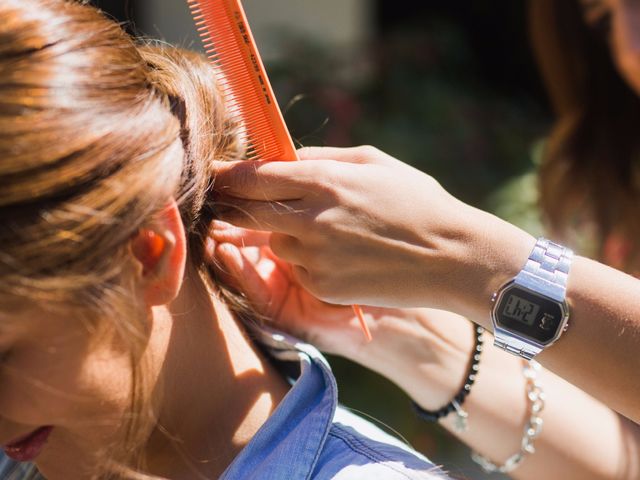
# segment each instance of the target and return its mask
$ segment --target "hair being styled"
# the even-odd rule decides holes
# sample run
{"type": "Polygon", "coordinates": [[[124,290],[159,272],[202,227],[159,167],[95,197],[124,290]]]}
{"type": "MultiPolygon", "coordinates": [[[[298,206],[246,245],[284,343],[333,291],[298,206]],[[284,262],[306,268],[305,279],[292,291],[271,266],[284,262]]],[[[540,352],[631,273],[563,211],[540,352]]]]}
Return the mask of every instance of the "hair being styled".
{"type": "Polygon", "coordinates": [[[535,53],[556,114],[557,120],[546,146],[540,172],[540,203],[545,217],[553,231],[564,236],[570,226],[585,227],[595,233],[596,254],[602,257],[604,244],[613,235],[620,236],[634,248],[624,267],[638,266],[640,259],[640,217],[637,212],[640,201],[640,99],[623,80],[616,69],[607,40],[608,31],[605,25],[602,31],[587,27],[582,18],[582,12],[577,1],[531,0],[530,5],[531,34],[535,53]]]}
{"type": "MultiPolygon", "coordinates": [[[[74,305],[90,318],[109,318],[108,327],[129,344],[134,371],[131,420],[126,427],[128,443],[110,448],[108,465],[136,464],[134,453],[146,435],[145,425],[153,420],[146,415],[144,365],[139,361],[148,335],[146,319],[136,318],[128,311],[132,292],[125,276],[131,261],[129,241],[152,216],[162,210],[172,195],[177,199],[187,235],[189,261],[209,281],[210,273],[204,262],[204,240],[214,213],[212,193],[212,160],[243,159],[244,150],[238,136],[240,126],[229,118],[214,71],[204,56],[165,45],[136,44],[118,25],[93,7],[74,0],[3,0],[0,4],[0,305],[38,304],[51,308],[74,305]]],[[[220,283],[215,286],[239,309],[243,305],[220,283]]],[[[102,471],[100,478],[110,477],[102,471]]]]}

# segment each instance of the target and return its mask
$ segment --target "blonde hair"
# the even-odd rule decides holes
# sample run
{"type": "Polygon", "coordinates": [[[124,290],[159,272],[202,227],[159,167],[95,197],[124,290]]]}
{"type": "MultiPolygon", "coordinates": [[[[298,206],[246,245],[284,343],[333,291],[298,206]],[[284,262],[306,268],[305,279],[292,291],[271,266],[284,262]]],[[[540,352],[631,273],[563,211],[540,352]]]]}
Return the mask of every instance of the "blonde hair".
{"type": "MultiPolygon", "coordinates": [[[[145,413],[144,365],[139,362],[147,334],[146,321],[125,313],[131,303],[131,289],[123,280],[130,257],[129,242],[143,224],[164,207],[171,196],[177,197],[187,236],[189,260],[208,281],[212,275],[204,260],[204,239],[214,215],[212,160],[243,159],[244,148],[239,138],[240,125],[229,116],[215,73],[203,56],[170,46],[137,43],[97,9],[76,1],[52,0],[4,0],[0,5],[0,226],[0,303],[26,300],[50,307],[75,305],[85,311],[109,314],[110,325],[130,345],[133,370],[132,417],[126,428],[128,443],[111,455],[116,462],[136,465],[129,454],[144,441],[144,424],[153,421],[145,413]]],[[[245,308],[243,301],[218,282],[217,287],[238,312],[245,308]]]]}

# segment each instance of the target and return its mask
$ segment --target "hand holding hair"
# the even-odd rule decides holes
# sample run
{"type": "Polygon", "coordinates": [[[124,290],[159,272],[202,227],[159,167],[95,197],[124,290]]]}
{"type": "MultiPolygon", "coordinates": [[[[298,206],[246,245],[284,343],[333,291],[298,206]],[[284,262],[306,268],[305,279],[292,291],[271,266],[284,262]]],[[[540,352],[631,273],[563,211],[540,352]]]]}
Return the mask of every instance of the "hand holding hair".
{"type": "Polygon", "coordinates": [[[466,304],[474,299],[484,302],[491,289],[498,286],[490,275],[498,269],[516,272],[534,242],[533,237],[496,218],[462,203],[449,194],[431,177],[372,147],[342,148],[312,148],[300,149],[301,162],[251,162],[219,163],[215,180],[221,219],[242,227],[274,232],[270,239],[271,248],[278,257],[292,264],[294,274],[301,284],[319,298],[332,303],[406,307],[427,305],[466,314],[474,306],[466,304]],[[501,255],[504,250],[521,253],[514,263],[501,255]]]}
{"type": "MultiPolygon", "coordinates": [[[[492,294],[521,270],[535,243],[534,238],[519,228],[461,202],[449,194],[431,177],[371,147],[346,148],[311,148],[300,150],[301,162],[240,162],[218,165],[215,187],[220,196],[221,218],[238,226],[272,232],[269,245],[276,256],[292,265],[292,273],[298,283],[324,301],[347,305],[352,303],[391,307],[427,307],[447,310],[464,316],[492,331],[489,313],[492,294]]],[[[571,307],[570,329],[558,342],[537,356],[542,364],[636,422],[640,423],[640,383],[629,382],[640,368],[640,307],[637,302],[640,292],[640,280],[578,255],[573,261],[566,297],[571,307]],[[597,373],[586,359],[598,359],[597,373]]]]}

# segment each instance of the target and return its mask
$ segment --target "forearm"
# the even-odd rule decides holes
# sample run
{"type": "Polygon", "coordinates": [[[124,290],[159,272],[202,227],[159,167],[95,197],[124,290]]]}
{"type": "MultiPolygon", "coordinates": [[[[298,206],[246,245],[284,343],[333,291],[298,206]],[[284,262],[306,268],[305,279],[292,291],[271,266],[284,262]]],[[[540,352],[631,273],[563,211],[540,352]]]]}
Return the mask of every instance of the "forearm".
{"type": "MultiPolygon", "coordinates": [[[[557,342],[538,356],[540,363],[635,422],[640,424],[640,383],[637,376],[640,367],[640,280],[596,262],[579,256],[574,259],[568,278],[567,297],[571,312],[568,329],[557,342]]],[[[458,303],[452,303],[452,308],[459,307],[459,312],[470,318],[482,320],[482,324],[490,330],[489,314],[491,293],[513,277],[525,263],[532,246],[532,240],[518,229],[487,214],[482,214],[484,220],[475,231],[477,236],[469,242],[468,258],[463,262],[472,268],[467,284],[458,281],[459,290],[458,303]]]]}
{"type": "MultiPolygon", "coordinates": [[[[542,433],[535,441],[536,453],[530,456],[513,472],[513,478],[532,479],[634,479],[640,477],[640,427],[617,414],[601,403],[544,368],[539,376],[546,395],[546,405],[541,415],[544,421],[542,433]]],[[[435,410],[450,401],[463,384],[473,344],[471,323],[457,315],[446,312],[415,308],[394,316],[394,311],[372,311],[376,318],[373,344],[363,347],[353,359],[392,379],[420,405],[429,410],[435,410]]],[[[479,375],[463,406],[469,414],[469,430],[461,435],[454,430],[455,414],[450,414],[441,424],[472,448],[499,464],[519,450],[525,421],[528,416],[521,360],[491,346],[491,334],[485,334],[485,348],[481,358],[479,375]]]]}
{"type": "Polygon", "coordinates": [[[597,262],[578,257],[574,262],[569,279],[567,297],[571,307],[570,327],[557,343],[539,356],[540,362],[561,376],[599,399],[640,425],[640,332],[640,281],[597,262]]]}
{"type": "MultiPolygon", "coordinates": [[[[541,435],[534,440],[535,453],[527,455],[521,465],[510,474],[515,479],[577,479],[636,479],[640,477],[640,427],[551,372],[543,368],[538,377],[546,396],[544,409],[540,415],[544,422],[541,435]]],[[[500,350],[488,346],[483,353],[479,374],[471,392],[463,405],[469,415],[467,432],[459,433],[454,430],[454,415],[450,415],[441,422],[446,428],[474,450],[491,459],[494,463],[501,464],[513,454],[519,451],[524,425],[529,415],[525,393],[525,381],[523,377],[521,360],[500,350]]]]}
{"type": "MultiPolygon", "coordinates": [[[[427,306],[452,311],[479,322],[490,331],[489,311],[492,293],[522,270],[536,240],[519,228],[461,202],[450,195],[432,178],[371,147],[350,149],[319,148],[300,153],[306,160],[302,162],[222,162],[217,168],[216,184],[224,204],[235,207],[218,212],[223,218],[242,226],[273,231],[270,241],[271,248],[278,257],[290,263],[297,283],[325,302],[344,305],[355,304],[395,307],[427,306]]],[[[569,275],[567,297],[572,309],[568,332],[538,357],[542,364],[634,421],[640,423],[640,383],[637,379],[640,365],[640,281],[578,256],[569,275]]]]}

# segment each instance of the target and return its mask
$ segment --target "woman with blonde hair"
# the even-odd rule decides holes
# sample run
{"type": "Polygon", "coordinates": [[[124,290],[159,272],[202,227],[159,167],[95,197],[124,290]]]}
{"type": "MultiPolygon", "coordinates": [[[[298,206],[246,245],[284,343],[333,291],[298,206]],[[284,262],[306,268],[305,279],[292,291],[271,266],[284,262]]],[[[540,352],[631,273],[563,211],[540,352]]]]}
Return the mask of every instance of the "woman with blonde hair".
{"type": "Polygon", "coordinates": [[[324,359],[311,347],[259,326],[258,317],[204,263],[205,239],[216,208],[212,193],[215,161],[243,159],[243,149],[238,133],[241,126],[230,118],[213,70],[202,56],[171,47],[135,43],[121,28],[94,8],[80,2],[59,0],[3,0],[0,4],[0,353],[0,443],[7,458],[0,459],[0,478],[77,480],[93,478],[172,479],[350,479],[354,478],[427,479],[442,475],[429,461],[365,421],[338,406],[335,382],[324,359]]]}

